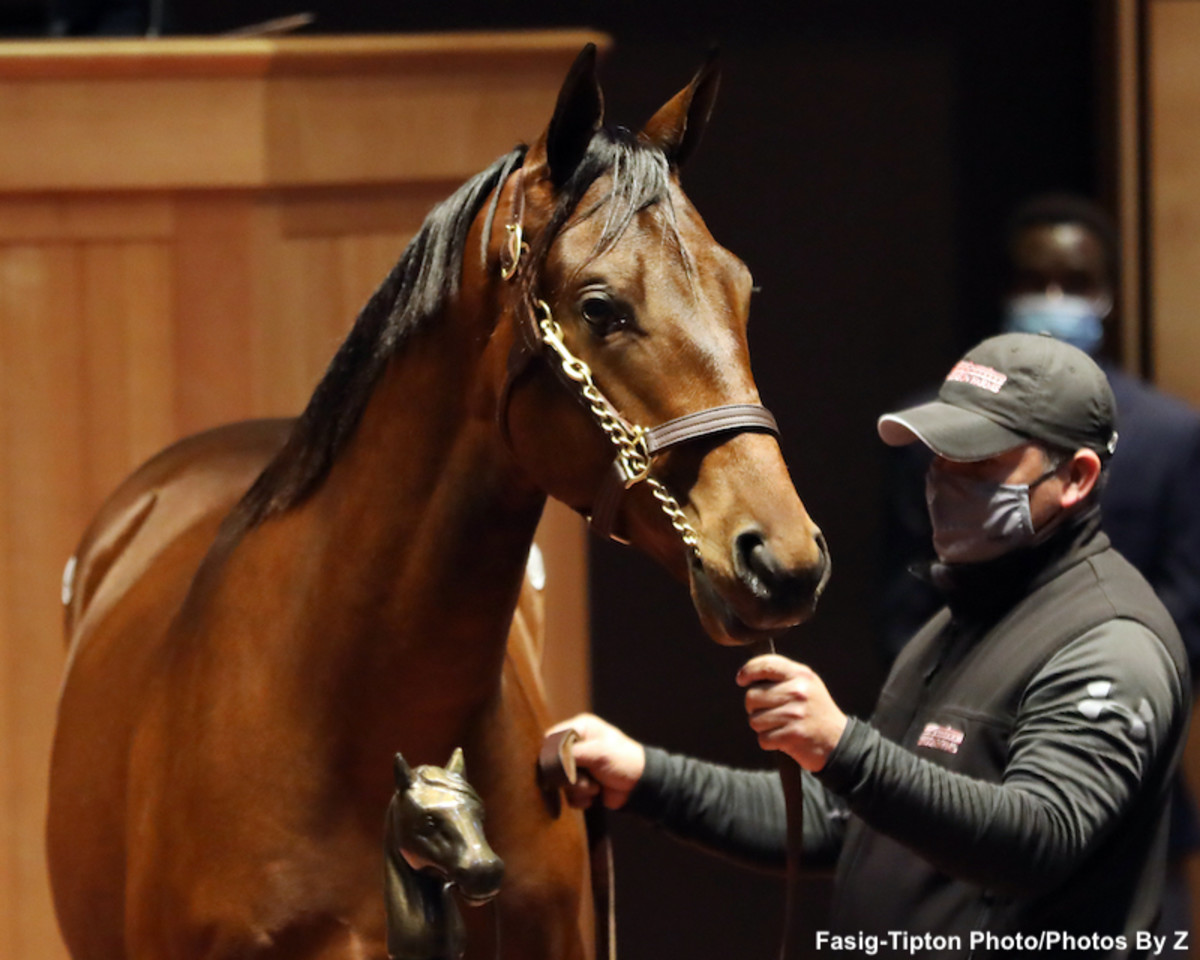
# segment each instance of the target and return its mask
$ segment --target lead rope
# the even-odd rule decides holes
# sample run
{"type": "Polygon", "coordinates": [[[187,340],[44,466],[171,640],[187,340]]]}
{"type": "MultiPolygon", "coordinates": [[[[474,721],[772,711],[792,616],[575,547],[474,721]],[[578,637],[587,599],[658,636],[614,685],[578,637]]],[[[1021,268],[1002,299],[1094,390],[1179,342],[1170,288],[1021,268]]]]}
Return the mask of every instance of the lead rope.
{"type": "MultiPolygon", "coordinates": [[[[778,752],[775,759],[785,799],[787,880],[783,930],[779,950],[779,960],[795,960],[803,955],[799,941],[800,926],[796,921],[796,906],[799,901],[803,844],[803,789],[802,772],[797,762],[784,753],[778,752]]],[[[765,644],[767,653],[777,654],[774,638],[768,638],[765,644]]]]}

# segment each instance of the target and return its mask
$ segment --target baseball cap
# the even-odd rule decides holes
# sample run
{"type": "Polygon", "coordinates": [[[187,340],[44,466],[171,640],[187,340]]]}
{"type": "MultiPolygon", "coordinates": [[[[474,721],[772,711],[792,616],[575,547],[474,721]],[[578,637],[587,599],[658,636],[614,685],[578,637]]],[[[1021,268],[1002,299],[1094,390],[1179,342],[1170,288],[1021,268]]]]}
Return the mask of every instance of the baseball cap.
{"type": "Polygon", "coordinates": [[[951,370],[939,390],[937,400],[881,416],[876,424],[880,437],[891,446],[904,446],[918,439],[938,455],[953,461],[971,461],[989,458],[1033,440],[1070,451],[1086,446],[1105,458],[1116,450],[1116,403],[1104,371],[1082,350],[1045,334],[1010,333],[991,337],[970,350],[951,370]]]}

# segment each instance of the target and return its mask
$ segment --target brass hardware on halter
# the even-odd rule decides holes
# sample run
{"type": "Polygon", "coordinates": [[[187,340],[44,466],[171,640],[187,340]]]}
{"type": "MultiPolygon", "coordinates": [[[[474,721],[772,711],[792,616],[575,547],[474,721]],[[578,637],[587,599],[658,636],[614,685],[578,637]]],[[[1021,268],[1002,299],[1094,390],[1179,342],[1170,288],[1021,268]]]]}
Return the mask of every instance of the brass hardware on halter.
{"type": "Polygon", "coordinates": [[[664,513],[693,556],[699,560],[699,539],[678,502],[662,483],[650,475],[651,459],[645,431],[641,426],[629,424],[616,410],[595,384],[590,368],[584,361],[574,356],[564,342],[562,327],[554,320],[549,304],[538,299],[535,303],[535,316],[542,341],[558,357],[562,373],[570,380],[577,384],[597,424],[616,448],[618,467],[626,490],[642,481],[647,482],[664,513]]]}
{"type": "Polygon", "coordinates": [[[500,272],[501,278],[507,281],[514,278],[517,274],[521,258],[528,249],[528,245],[523,240],[523,228],[520,222],[507,224],[505,228],[507,234],[505,246],[505,256],[501,265],[500,272]]]}

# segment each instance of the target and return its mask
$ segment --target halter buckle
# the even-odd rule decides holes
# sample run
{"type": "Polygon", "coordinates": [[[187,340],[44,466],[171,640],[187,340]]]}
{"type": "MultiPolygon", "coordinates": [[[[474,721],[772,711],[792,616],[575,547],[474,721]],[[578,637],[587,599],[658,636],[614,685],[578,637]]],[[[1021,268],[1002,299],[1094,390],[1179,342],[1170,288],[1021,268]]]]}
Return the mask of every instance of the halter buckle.
{"type": "Polygon", "coordinates": [[[500,271],[501,278],[507,281],[512,279],[516,276],[522,255],[529,250],[528,244],[523,241],[523,227],[519,222],[507,224],[505,228],[507,235],[500,271]]]}

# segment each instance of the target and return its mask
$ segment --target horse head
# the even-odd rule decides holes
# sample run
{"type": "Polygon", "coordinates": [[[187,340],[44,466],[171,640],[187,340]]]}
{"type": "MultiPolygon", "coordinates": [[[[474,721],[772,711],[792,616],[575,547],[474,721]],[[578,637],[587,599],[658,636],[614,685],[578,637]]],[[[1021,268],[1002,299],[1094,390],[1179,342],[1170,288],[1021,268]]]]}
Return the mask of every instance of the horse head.
{"type": "Polygon", "coordinates": [[[745,643],[789,627],[811,616],[829,573],[825,543],[794,488],[751,373],[746,329],[753,282],[745,264],[717,243],[679,184],[679,171],[702,137],[719,81],[712,60],[636,134],[603,125],[603,97],[595,75],[595,49],[587,48],[569,73],[546,131],[530,148],[519,171],[508,177],[496,202],[497,223],[489,232],[491,258],[512,282],[494,281],[504,317],[508,359],[494,364],[497,416],[520,471],[539,487],[589,517],[602,533],[630,541],[688,583],[702,625],[719,643],[745,643]]]}
{"type": "Polygon", "coordinates": [[[486,903],[498,894],[504,871],[503,861],[493,852],[483,832],[483,802],[465,779],[465,768],[461,749],[456,748],[446,768],[424,765],[412,769],[398,752],[394,760],[395,793],[387,817],[387,851],[389,856],[400,855],[413,870],[435,876],[443,883],[456,887],[467,902],[475,904],[486,903]]]}

